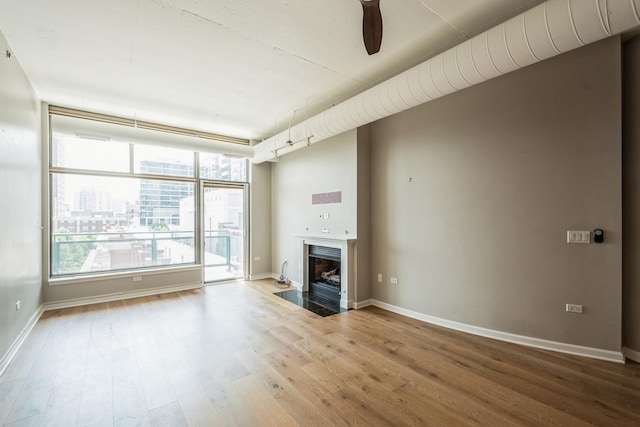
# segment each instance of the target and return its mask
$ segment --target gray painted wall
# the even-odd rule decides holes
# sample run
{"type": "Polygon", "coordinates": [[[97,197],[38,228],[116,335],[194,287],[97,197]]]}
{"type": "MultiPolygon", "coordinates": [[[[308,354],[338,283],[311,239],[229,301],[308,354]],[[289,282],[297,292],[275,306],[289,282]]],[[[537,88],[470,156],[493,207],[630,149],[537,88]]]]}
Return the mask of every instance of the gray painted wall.
{"type": "Polygon", "coordinates": [[[269,162],[260,164],[251,164],[250,207],[250,277],[259,277],[265,275],[270,275],[272,271],[271,254],[271,165],[269,162]],[[256,256],[260,258],[260,262],[255,260],[256,256]]]}
{"type": "Polygon", "coordinates": [[[296,233],[322,234],[321,229],[325,227],[330,229],[330,235],[345,236],[345,229],[352,238],[357,233],[357,167],[357,130],[352,130],[322,142],[280,158],[272,167],[272,271],[279,273],[283,261],[289,260],[288,276],[293,280],[298,280],[299,275],[296,233]],[[342,204],[311,205],[312,194],[333,192],[342,190],[342,204]],[[320,213],[330,213],[330,219],[318,219],[320,213]]]}
{"type": "Polygon", "coordinates": [[[50,303],[69,302],[86,299],[90,300],[115,295],[130,293],[137,293],[146,294],[161,293],[163,288],[170,290],[175,287],[186,286],[196,287],[202,283],[202,267],[195,266],[193,267],[183,267],[161,271],[156,270],[144,271],[135,271],[110,275],[63,281],[51,281],[44,284],[44,303],[50,303]],[[143,280],[134,282],[133,276],[140,276],[143,280]]]}
{"type": "Polygon", "coordinates": [[[7,58],[4,51],[12,51],[4,37],[0,32],[0,46],[2,54],[0,58],[0,280],[0,362],[40,306],[42,275],[40,262],[41,254],[41,200],[40,103],[32,87],[15,56],[7,58]],[[21,301],[21,310],[16,310],[16,301],[21,301]]]}
{"type": "Polygon", "coordinates": [[[621,114],[621,61],[620,40],[616,37],[585,47],[371,124],[372,152],[372,275],[382,272],[385,282],[373,284],[373,297],[380,301],[439,318],[526,336],[614,351],[621,349],[621,114]],[[567,245],[566,230],[589,230],[604,228],[607,237],[604,244],[567,245]],[[584,315],[565,313],[565,303],[583,304],[584,315]],[[399,278],[399,285],[388,284],[390,275],[399,278]]]}
{"type": "Polygon", "coordinates": [[[363,302],[368,300],[372,297],[371,288],[371,173],[371,152],[370,148],[371,132],[371,125],[361,127],[357,131],[357,234],[358,237],[356,247],[356,288],[354,301],[359,302],[363,302]]]}
{"type": "Polygon", "coordinates": [[[640,275],[640,167],[640,101],[640,36],[624,44],[624,110],[623,133],[623,188],[624,192],[623,221],[625,236],[623,248],[623,346],[640,353],[640,275]]]}

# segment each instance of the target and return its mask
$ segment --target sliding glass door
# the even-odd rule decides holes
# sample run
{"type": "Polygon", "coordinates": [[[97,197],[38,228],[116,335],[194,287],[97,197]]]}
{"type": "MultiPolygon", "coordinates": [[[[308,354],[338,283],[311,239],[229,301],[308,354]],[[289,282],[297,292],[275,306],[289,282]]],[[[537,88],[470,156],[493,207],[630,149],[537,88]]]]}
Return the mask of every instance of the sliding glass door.
{"type": "Polygon", "coordinates": [[[246,226],[247,220],[247,184],[229,184],[213,182],[203,182],[201,197],[202,203],[201,224],[203,248],[202,254],[203,274],[204,282],[208,283],[245,277],[246,242],[247,238],[246,226]]]}

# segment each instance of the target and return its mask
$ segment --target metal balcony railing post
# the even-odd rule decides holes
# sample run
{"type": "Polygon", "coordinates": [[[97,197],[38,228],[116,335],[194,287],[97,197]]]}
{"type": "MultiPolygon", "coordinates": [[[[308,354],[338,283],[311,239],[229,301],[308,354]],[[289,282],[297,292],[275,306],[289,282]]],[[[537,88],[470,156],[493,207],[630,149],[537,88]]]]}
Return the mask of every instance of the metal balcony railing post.
{"type": "Polygon", "coordinates": [[[151,244],[151,251],[152,265],[156,265],[157,261],[157,244],[156,235],[154,232],[151,244]]]}
{"type": "Polygon", "coordinates": [[[60,257],[59,253],[60,247],[59,248],[60,244],[54,237],[54,239],[52,247],[52,265],[51,267],[53,271],[53,274],[57,274],[59,271],[59,261],[60,257]]]}

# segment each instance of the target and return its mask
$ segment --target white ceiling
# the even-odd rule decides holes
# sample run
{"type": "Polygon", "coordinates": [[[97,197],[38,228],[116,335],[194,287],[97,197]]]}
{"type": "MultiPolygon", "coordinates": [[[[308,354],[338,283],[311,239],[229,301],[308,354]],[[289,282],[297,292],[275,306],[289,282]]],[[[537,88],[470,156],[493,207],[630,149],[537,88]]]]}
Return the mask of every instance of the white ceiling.
{"type": "Polygon", "coordinates": [[[542,2],[538,0],[381,0],[384,29],[382,47],[378,54],[367,56],[362,40],[362,9],[358,0],[113,0],[103,1],[71,0],[0,0],[0,30],[41,98],[53,104],[258,140],[286,128],[295,111],[295,123],[326,109],[483,31],[542,2]]]}

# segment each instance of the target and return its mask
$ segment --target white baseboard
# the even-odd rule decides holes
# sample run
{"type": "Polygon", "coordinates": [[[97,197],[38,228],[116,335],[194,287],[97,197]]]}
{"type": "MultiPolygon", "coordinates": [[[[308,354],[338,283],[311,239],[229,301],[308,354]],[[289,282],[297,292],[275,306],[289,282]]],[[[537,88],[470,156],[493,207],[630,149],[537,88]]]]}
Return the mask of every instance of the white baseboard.
{"type": "Polygon", "coordinates": [[[354,302],[353,304],[353,308],[355,309],[359,309],[367,307],[373,305],[373,301],[375,300],[370,299],[359,302],[354,302]]]}
{"type": "Polygon", "coordinates": [[[9,348],[5,355],[0,360],[0,377],[2,376],[9,365],[11,363],[22,346],[44,311],[43,306],[40,306],[36,312],[32,315],[27,324],[22,330],[11,346],[9,348]]]}
{"type": "MultiPolygon", "coordinates": [[[[289,278],[287,279],[290,281],[290,285],[296,288],[297,288],[298,291],[302,291],[302,289],[303,285],[289,278]]],[[[270,273],[272,274],[270,277],[277,281],[280,280],[280,274],[276,273],[270,273]]]]}
{"type": "MultiPolygon", "coordinates": [[[[289,278],[290,285],[294,287],[299,291],[301,292],[302,291],[302,287],[303,285],[289,278]]],[[[277,281],[280,280],[280,274],[276,273],[271,273],[271,276],[270,276],[266,278],[271,278],[277,281]]]]}
{"type": "Polygon", "coordinates": [[[493,330],[448,320],[405,309],[400,307],[375,300],[371,300],[371,305],[399,314],[412,318],[436,325],[459,331],[521,345],[591,358],[620,363],[624,363],[624,357],[622,352],[601,349],[582,346],[552,341],[493,330]]]}
{"type": "Polygon", "coordinates": [[[640,363],[640,352],[626,347],[623,347],[622,352],[625,357],[635,362],[640,363]]]}
{"type": "Polygon", "coordinates": [[[346,309],[350,309],[355,308],[353,300],[341,298],[339,303],[340,307],[341,308],[346,309]]]}
{"type": "Polygon", "coordinates": [[[92,297],[80,298],[54,302],[47,303],[43,303],[44,311],[82,306],[87,305],[135,298],[156,295],[173,292],[195,289],[202,288],[203,284],[199,282],[197,283],[186,284],[141,290],[115,293],[92,297]]]}
{"type": "Polygon", "coordinates": [[[303,288],[303,284],[295,281],[291,280],[291,286],[293,286],[298,290],[296,291],[302,292],[303,288]]]}
{"type": "Polygon", "coordinates": [[[277,280],[277,277],[275,277],[274,273],[257,273],[259,274],[254,274],[250,275],[249,280],[253,281],[258,280],[270,279],[273,278],[277,280]]]}
{"type": "MultiPolygon", "coordinates": [[[[622,352],[593,348],[523,336],[474,326],[448,320],[409,310],[373,299],[353,303],[353,308],[358,309],[372,305],[392,312],[429,323],[460,331],[521,345],[619,363],[624,363],[625,357],[640,363],[640,352],[624,347],[622,352]]],[[[202,288],[202,283],[193,283],[174,286],[135,291],[117,293],[93,297],[74,299],[43,304],[32,316],[17,338],[0,361],[0,377],[3,374],[19,350],[44,311],[101,303],[193,289],[202,288]]],[[[292,281],[292,285],[300,290],[303,285],[292,281]]]]}

